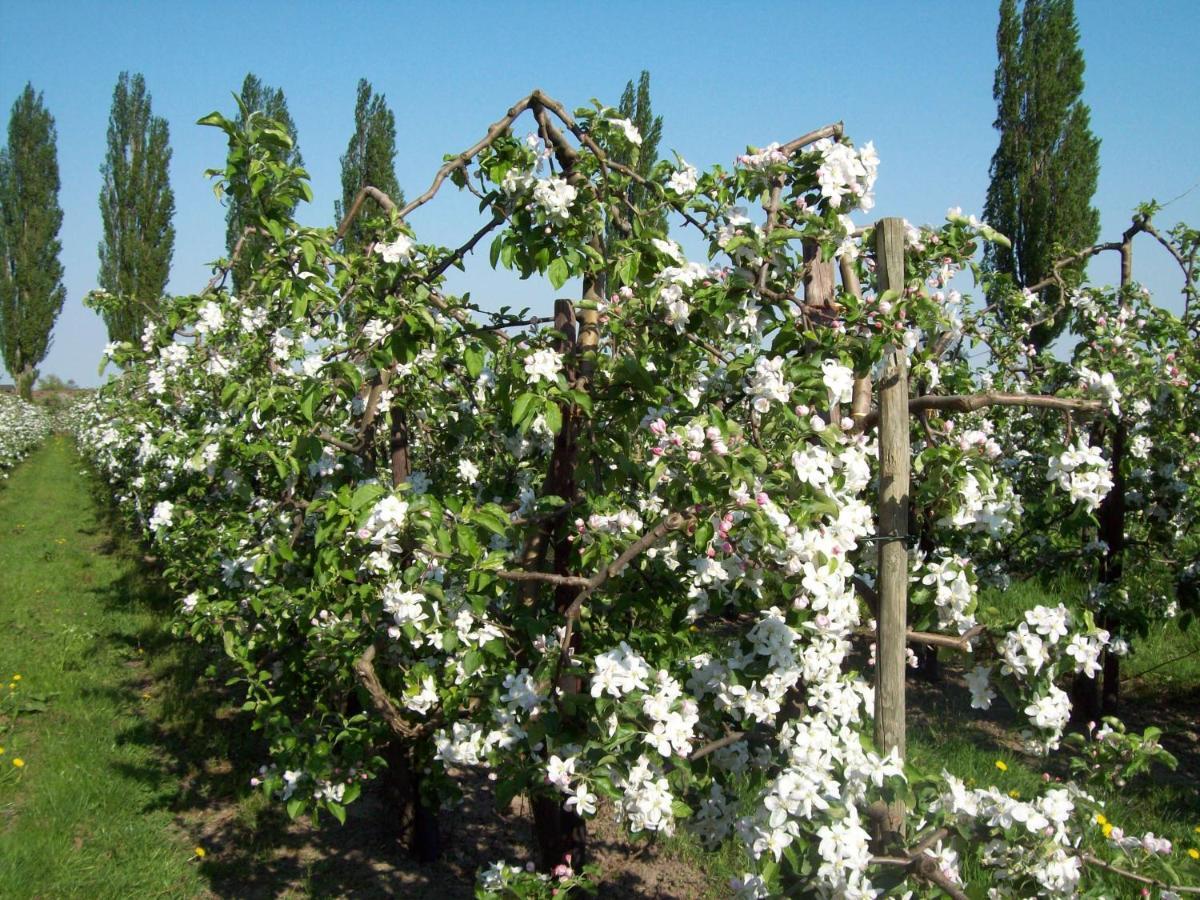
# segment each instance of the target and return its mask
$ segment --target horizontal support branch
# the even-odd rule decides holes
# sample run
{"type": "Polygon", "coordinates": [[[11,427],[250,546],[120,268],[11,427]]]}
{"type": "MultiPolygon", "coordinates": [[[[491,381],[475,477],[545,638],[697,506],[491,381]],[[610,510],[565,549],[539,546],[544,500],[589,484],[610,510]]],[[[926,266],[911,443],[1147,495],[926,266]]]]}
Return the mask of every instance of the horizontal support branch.
{"type": "Polygon", "coordinates": [[[1084,853],[1079,858],[1086,864],[1094,866],[1139,883],[1153,886],[1179,894],[1200,894],[1200,887],[1193,887],[1170,884],[1154,878],[1137,874],[1121,868],[1102,860],[1090,853],[1084,853]]]}
{"type": "MultiPolygon", "coordinates": [[[[931,410],[954,412],[970,412],[993,406],[1003,406],[1043,408],[1081,412],[1101,412],[1108,406],[1104,401],[1043,395],[1008,393],[990,391],[968,395],[927,395],[911,398],[909,402],[910,414],[931,410]]],[[[879,419],[878,411],[873,411],[862,418],[861,423],[856,425],[856,430],[866,431],[876,426],[879,419]]]]}
{"type": "MultiPolygon", "coordinates": [[[[961,636],[946,635],[941,633],[910,630],[906,631],[906,639],[908,643],[940,647],[965,652],[970,652],[970,642],[985,631],[984,625],[976,625],[961,636]]],[[[873,638],[877,635],[873,629],[856,629],[856,635],[873,638]]]]}
{"type": "Polygon", "coordinates": [[[504,580],[515,582],[534,582],[545,583],[560,586],[586,588],[591,584],[591,579],[584,577],[534,571],[516,571],[502,570],[495,572],[497,576],[504,580]]]}
{"type": "Polygon", "coordinates": [[[743,731],[734,731],[728,733],[721,738],[713,741],[691,752],[688,756],[688,760],[695,761],[733,744],[743,739],[747,733],[743,731]]]}

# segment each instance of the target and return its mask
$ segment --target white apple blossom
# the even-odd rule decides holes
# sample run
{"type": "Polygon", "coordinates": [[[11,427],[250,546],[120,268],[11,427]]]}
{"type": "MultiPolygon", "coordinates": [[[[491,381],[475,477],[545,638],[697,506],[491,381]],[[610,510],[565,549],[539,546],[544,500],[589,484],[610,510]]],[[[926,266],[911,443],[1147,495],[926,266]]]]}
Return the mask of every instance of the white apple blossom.
{"type": "Polygon", "coordinates": [[[530,384],[536,384],[540,379],[553,384],[563,367],[561,354],[551,349],[542,349],[531,352],[525,359],[523,364],[530,384]]]}

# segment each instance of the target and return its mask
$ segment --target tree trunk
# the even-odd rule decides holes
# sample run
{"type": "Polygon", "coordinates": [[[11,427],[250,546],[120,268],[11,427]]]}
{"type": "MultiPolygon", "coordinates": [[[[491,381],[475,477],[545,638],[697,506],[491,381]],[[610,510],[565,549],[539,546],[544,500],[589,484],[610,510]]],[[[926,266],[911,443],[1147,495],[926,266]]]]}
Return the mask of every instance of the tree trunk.
{"type": "Polygon", "coordinates": [[[406,743],[397,740],[389,743],[383,753],[387,766],[382,780],[389,807],[397,812],[397,842],[404,845],[408,853],[420,863],[435,863],[441,856],[440,832],[436,808],[429,806],[422,797],[420,772],[414,762],[411,749],[406,743]]]}
{"type": "Polygon", "coordinates": [[[25,365],[16,375],[15,380],[17,392],[20,398],[26,401],[32,401],[32,393],[33,387],[38,375],[38,371],[31,365],[25,365]]]}
{"type": "MultiPolygon", "coordinates": [[[[1126,442],[1126,428],[1119,420],[1115,425],[1112,436],[1112,457],[1110,463],[1113,487],[1102,503],[1099,511],[1100,527],[1100,537],[1108,545],[1101,563],[1100,583],[1108,589],[1116,589],[1122,577],[1125,539],[1126,509],[1125,484],[1122,472],[1122,466],[1126,442]]],[[[1120,659],[1114,654],[1104,651],[1103,658],[1102,710],[1105,715],[1115,714],[1119,699],[1120,669],[1120,659]]],[[[1099,625],[1112,631],[1113,624],[1108,618],[1102,617],[1099,625]]]]}
{"type": "Polygon", "coordinates": [[[552,797],[540,796],[532,800],[535,835],[539,851],[539,868],[545,872],[552,872],[557,865],[565,862],[578,872],[586,862],[586,851],[587,833],[586,821],[573,811],[564,807],[559,796],[552,797]]]}

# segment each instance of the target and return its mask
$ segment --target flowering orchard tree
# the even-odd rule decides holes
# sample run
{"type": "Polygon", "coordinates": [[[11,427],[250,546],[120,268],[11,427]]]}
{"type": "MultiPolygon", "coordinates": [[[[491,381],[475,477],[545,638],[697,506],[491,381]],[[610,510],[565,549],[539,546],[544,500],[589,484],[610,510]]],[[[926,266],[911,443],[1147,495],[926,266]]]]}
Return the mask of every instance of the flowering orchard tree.
{"type": "MultiPolygon", "coordinates": [[[[1098,834],[1092,797],[1068,784],[1026,801],[906,769],[899,746],[873,742],[873,684],[856,668],[850,642],[870,619],[877,545],[874,505],[878,468],[870,385],[884,359],[911,356],[913,377],[932,392],[943,352],[967,329],[967,301],[944,285],[995,232],[956,213],[939,229],[911,229],[887,289],[878,289],[875,229],[856,226],[849,214],[869,209],[878,161],[870,144],[857,149],[835,124],[703,173],[679,158],[644,178],[604,155],[597,141],[639,143],[635,128],[601,106],[574,113],[537,91],[515,104],[473,147],[446,160],[429,189],[402,208],[368,187],[337,230],[305,228],[290,218],[294,200],[310,196],[305,173],[287,163],[287,134],[253,114],[242,127],[215,113],[201,121],[227,133],[231,153],[218,181],[234,192],[266,249],[236,297],[223,288],[229,260],[201,295],[177,298],[135,345],[109,348],[124,373],[105,388],[81,437],[121,503],[151,536],[180,599],[180,629],[227,652],[272,754],[255,781],[296,813],[326,811],[340,819],[365,782],[381,776],[419,809],[454,800],[467,773],[487,770],[503,806],[518,793],[532,798],[543,873],[498,864],[480,875],[482,895],[543,895],[582,883],[587,821],[607,807],[635,834],[691,829],[706,845],[739,840],[754,866],[735,885],[739,894],[868,897],[901,885],[963,897],[957,860],[969,853],[1018,894],[1068,895],[1092,885],[1087,856],[1115,868],[1155,864],[1151,854],[1098,834]],[[491,263],[560,287],[579,277],[581,297],[556,302],[553,316],[486,311],[444,290],[444,277],[488,238],[491,263]],[[448,182],[477,196],[485,221],[459,248],[422,244],[407,220],[448,182]],[[361,254],[336,249],[366,195],[386,209],[385,239],[361,254]],[[660,223],[673,222],[707,248],[707,261],[689,260],[660,223]],[[910,840],[872,811],[904,805],[910,840]],[[528,115],[534,131],[521,139],[513,126],[528,115]]],[[[970,685],[979,706],[1003,689],[1028,716],[1031,744],[1056,746],[1070,707],[1056,680],[1090,664],[1107,640],[1087,615],[1038,607],[1015,630],[993,633],[973,622],[975,576],[965,555],[1010,533],[1019,502],[983,428],[917,457],[924,506],[945,540],[921,560],[917,579],[932,599],[914,619],[979,657],[970,685]]],[[[1073,382],[1054,396],[981,395],[964,366],[951,364],[959,394],[913,398],[914,412],[1028,403],[1093,416],[1105,406],[1073,382]]],[[[1087,504],[1071,480],[1098,465],[1061,434],[1062,496],[1087,504]]],[[[424,852],[437,838],[425,820],[424,852]]]]}
{"type": "MultiPolygon", "coordinates": [[[[1120,241],[1100,244],[1064,259],[1046,283],[1058,282],[1070,329],[1079,339],[1067,361],[1040,354],[1026,341],[1030,329],[1064,311],[1040,306],[1036,286],[1003,299],[1006,321],[1026,320],[1025,331],[991,329],[987,336],[992,386],[1014,391],[1047,392],[1075,384],[1105,403],[1105,415],[1086,423],[1065,419],[1075,446],[1062,453],[1060,424],[1015,408],[993,419],[995,446],[1023,507],[1022,526],[993,556],[997,574],[1017,574],[1051,566],[1094,587],[1078,604],[1112,635],[1103,665],[1104,711],[1112,712],[1119,683],[1118,658],[1151,624],[1174,618],[1187,628],[1200,605],[1197,591],[1200,509],[1200,426],[1195,399],[1200,381],[1197,323],[1194,314],[1198,234],[1183,225],[1164,235],[1152,224],[1153,204],[1140,208],[1120,241]],[[1156,239],[1180,265],[1184,279],[1184,305],[1181,317],[1156,304],[1133,279],[1133,241],[1140,233],[1156,239]],[[1120,253],[1122,284],[1116,289],[1069,283],[1059,274],[1069,262],[1104,252],[1120,253]],[[1062,491],[1045,491],[1047,477],[1062,491]]],[[[1096,687],[1102,663],[1090,661],[1076,690],[1081,722],[1100,717],[1096,687]]]]}
{"type": "Polygon", "coordinates": [[[44,440],[50,431],[50,418],[43,408],[27,402],[12,394],[0,394],[0,480],[7,479],[10,470],[44,440]]]}

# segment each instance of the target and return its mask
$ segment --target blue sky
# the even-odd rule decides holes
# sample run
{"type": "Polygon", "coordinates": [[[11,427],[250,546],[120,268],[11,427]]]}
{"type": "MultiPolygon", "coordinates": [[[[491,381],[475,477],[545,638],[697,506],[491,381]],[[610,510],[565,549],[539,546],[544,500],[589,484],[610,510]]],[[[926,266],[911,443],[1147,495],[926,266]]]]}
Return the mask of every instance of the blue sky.
{"type": "MultiPolygon", "coordinates": [[[[941,220],[948,206],[981,211],[994,144],[992,91],[996,1],[917,2],[639,3],[444,3],[193,2],[0,2],[0,108],[5,116],[27,80],[40,90],[57,123],[67,298],[43,372],[95,385],[105,327],[80,301],[95,282],[101,226],[97,202],[111,92],[121,70],[143,72],[157,113],[170,122],[177,233],[170,292],[195,292],[208,278],[207,262],[223,254],[224,216],[202,171],[223,163],[224,145],[218,132],[193,124],[214,108],[232,114],[234,92],[248,71],[285,91],[314,189],[314,203],[298,215],[306,224],[329,224],[339,187],[339,159],[350,136],[357,79],[367,77],[397,115],[399,182],[411,196],[425,189],[444,154],[466,148],[517,99],[539,86],[574,109],[595,97],[614,106],[626,81],[649,69],[655,111],[664,117],[663,151],[678,150],[694,165],[729,164],[747,145],[781,141],[840,118],[855,141],[874,140],[881,159],[875,212],[920,222],[941,220]]],[[[1093,131],[1102,139],[1098,205],[1104,240],[1120,234],[1137,202],[1175,198],[1200,182],[1200,72],[1194,45],[1200,33],[1200,4],[1193,0],[1076,0],[1093,131]]],[[[412,221],[420,239],[457,244],[478,226],[472,198],[441,197],[412,221]]],[[[541,305],[550,294],[487,270],[485,258],[451,284],[489,305],[541,305]]],[[[1147,241],[1135,253],[1135,275],[1163,298],[1177,293],[1180,279],[1163,253],[1147,241]]],[[[1200,223],[1200,186],[1164,210],[1159,224],[1200,223]]],[[[1115,262],[1094,265],[1093,277],[1115,280],[1115,262]]]]}

